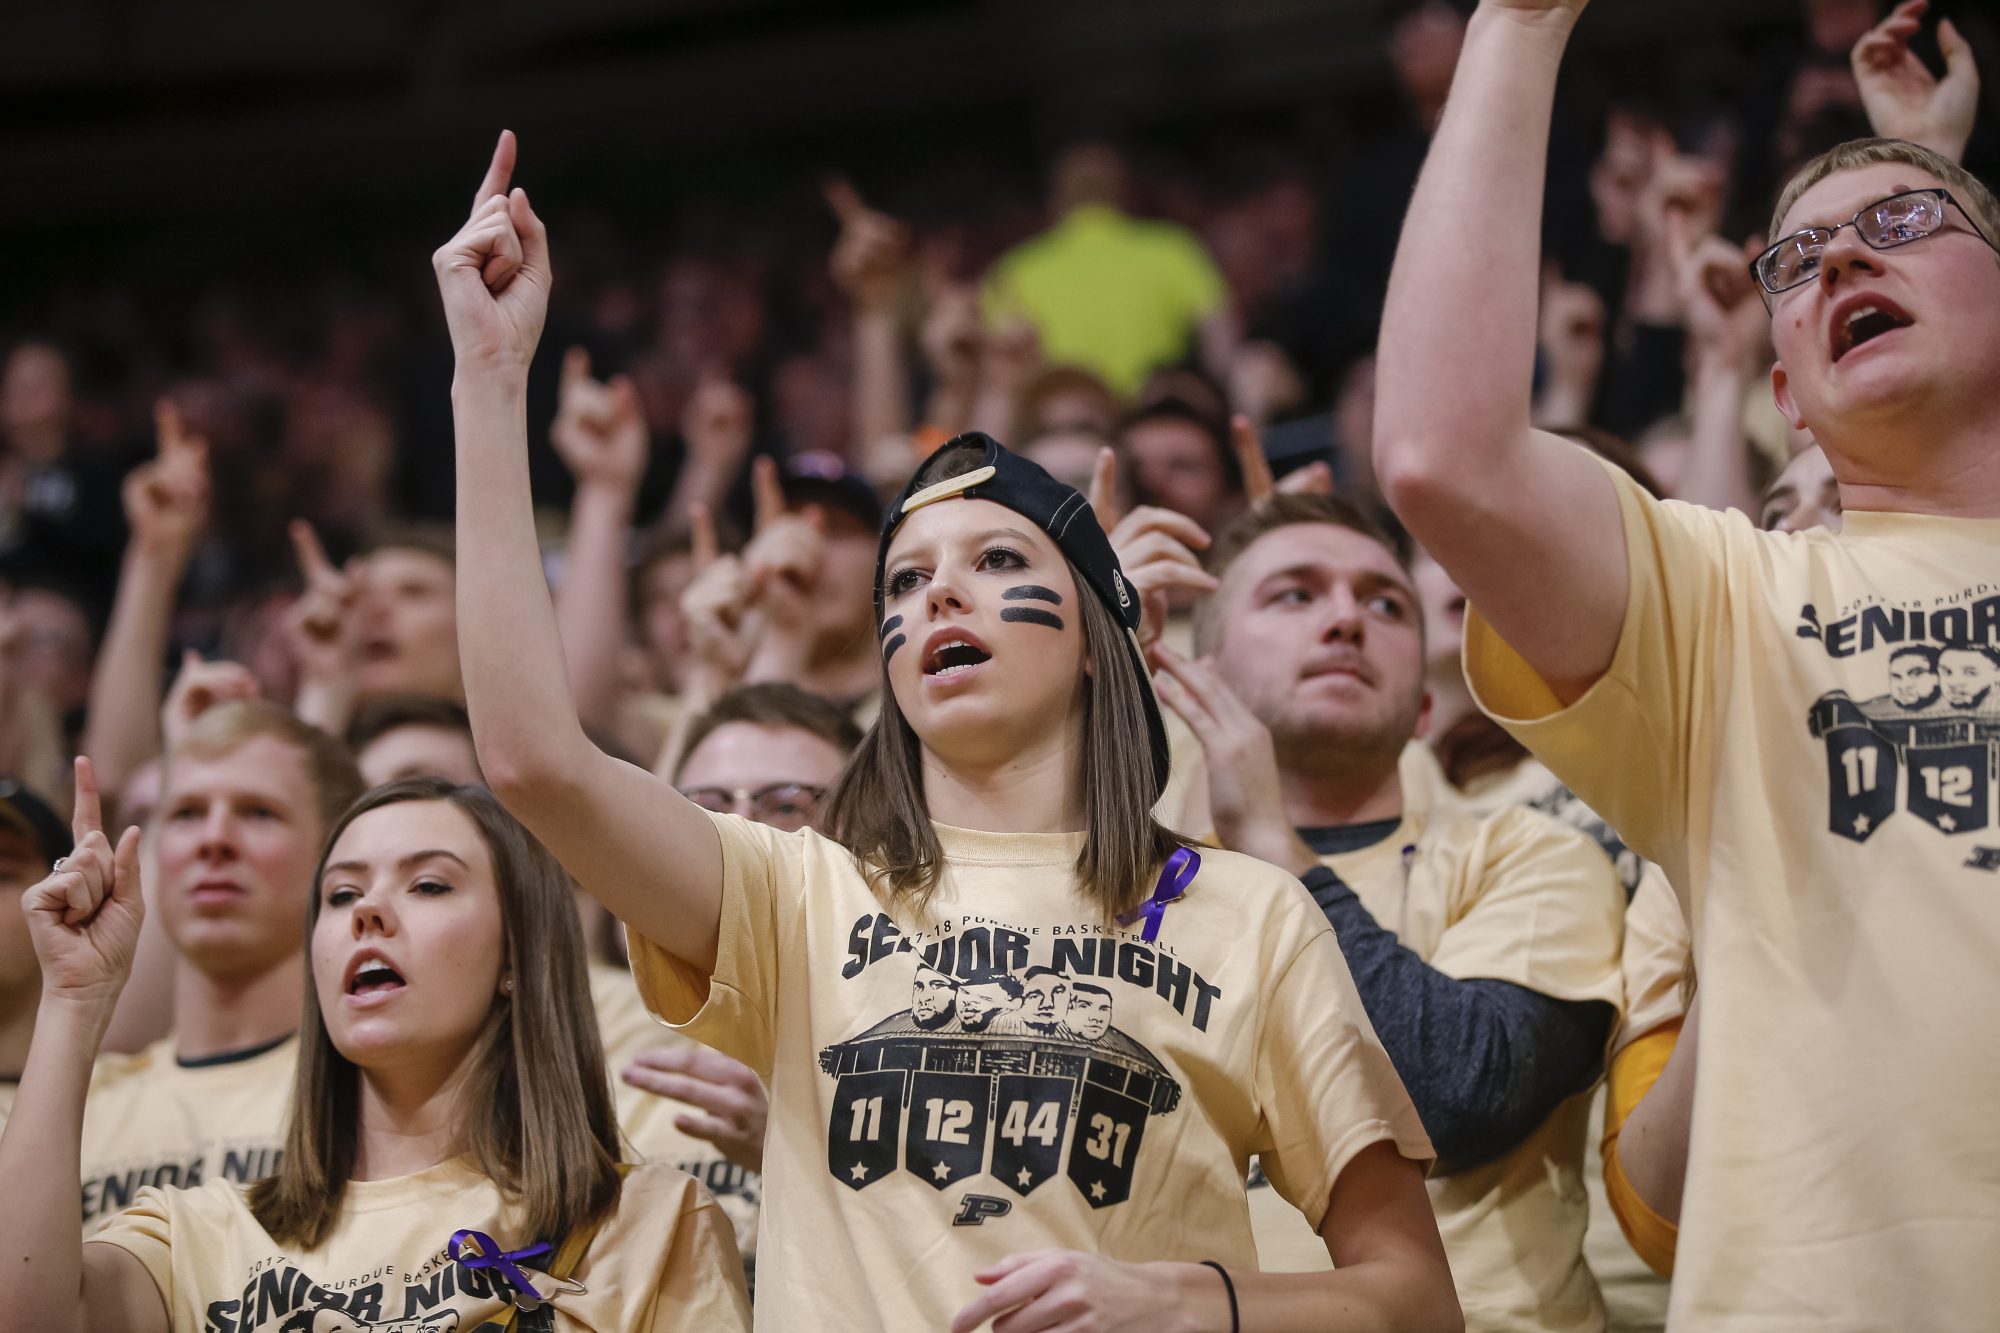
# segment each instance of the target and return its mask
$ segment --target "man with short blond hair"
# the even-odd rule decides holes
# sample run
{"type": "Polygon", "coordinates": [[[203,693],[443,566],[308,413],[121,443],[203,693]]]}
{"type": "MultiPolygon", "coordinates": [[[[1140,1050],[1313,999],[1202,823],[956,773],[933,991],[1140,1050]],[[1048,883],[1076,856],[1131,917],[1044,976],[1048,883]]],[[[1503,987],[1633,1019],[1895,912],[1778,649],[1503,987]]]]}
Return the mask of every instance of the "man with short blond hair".
{"type": "Polygon", "coordinates": [[[201,715],[167,755],[164,789],[153,826],[158,880],[148,897],[176,951],[173,1033],[131,1056],[101,1056],[93,1076],[83,1126],[81,1183],[86,1229],[131,1203],[139,1188],[148,1184],[190,1186],[218,1176],[246,1182],[272,1172],[281,1146],[306,981],[306,917],[322,842],[339,815],[362,791],[362,781],[343,745],[273,704],[252,701],[221,704],[201,715]]]}
{"type": "Polygon", "coordinates": [[[1541,208],[1553,87],[1581,0],[1486,0],[1473,20],[1445,116],[1405,225],[1383,324],[1375,451],[1383,493],[1470,598],[1466,666],[1479,701],[1640,852],[1663,866],[1688,915],[1708,1021],[1702,1039],[1669,1323],[1675,1328],[1990,1328],[2000,1295],[2000,1159],[1990,1140],[2000,1101],[1989,1016],[2000,999],[2000,833],[1994,809],[2000,726],[1976,704],[1917,720],[1870,716],[1893,655],[1911,644],[1940,648],[1940,683],[1949,646],[2000,647],[2000,210],[1979,182],[1931,150],[1887,139],[1848,144],[1811,163],[1785,188],[1746,296],[1770,309],[1777,405],[1820,444],[1840,486],[1841,532],[1761,533],[1742,517],[1654,499],[1573,445],[1530,428],[1541,208]]]}

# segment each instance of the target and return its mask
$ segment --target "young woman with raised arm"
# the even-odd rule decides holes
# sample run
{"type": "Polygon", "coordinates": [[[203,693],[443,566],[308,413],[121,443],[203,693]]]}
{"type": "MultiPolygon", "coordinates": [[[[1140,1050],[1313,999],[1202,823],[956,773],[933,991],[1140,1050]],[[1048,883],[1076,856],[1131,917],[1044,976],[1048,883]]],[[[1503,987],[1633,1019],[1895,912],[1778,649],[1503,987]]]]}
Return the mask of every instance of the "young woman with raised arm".
{"type": "Polygon", "coordinates": [[[276,1175],[248,1186],[217,1178],[185,1190],[149,1187],[86,1242],[79,1239],[78,1144],[90,1065],[130,968],[142,916],[137,829],[108,842],[88,761],[78,761],[76,848],[23,897],[45,985],[35,1039],[0,1149],[9,1189],[0,1224],[0,1332],[9,1333],[284,1333],[330,1329],[583,1329],[637,1333],[748,1327],[748,1305],[728,1220],[690,1177],[665,1165],[623,1169],[567,875],[484,790],[420,778],[378,788],[352,806],[329,837],[309,910],[309,992],[284,1159],[276,1175]]]}
{"type": "Polygon", "coordinates": [[[1149,816],[1165,772],[1165,736],[1136,645],[1137,604],[1084,497],[982,436],[960,437],[926,462],[892,511],[880,554],[876,604],[886,686],[881,718],[830,799],[821,833],[786,833],[698,809],[657,778],[596,752],[575,722],[535,544],[526,460],[525,384],[551,284],[547,237],[522,190],[508,191],[514,140],[504,133],[467,225],[434,258],[455,349],[462,655],[480,761],[501,797],[632,930],[635,975],[655,1014],[754,1067],[771,1086],[757,1322],[771,1329],[1305,1329],[1456,1329],[1461,1323],[1420,1175],[1431,1148],[1360,1006],[1326,923],[1296,880],[1251,858],[1185,846],[1149,816]],[[1339,1271],[1313,1275],[1257,1274],[1243,1179],[1258,1154],[1280,1190],[1316,1222],[1339,1271]]]}

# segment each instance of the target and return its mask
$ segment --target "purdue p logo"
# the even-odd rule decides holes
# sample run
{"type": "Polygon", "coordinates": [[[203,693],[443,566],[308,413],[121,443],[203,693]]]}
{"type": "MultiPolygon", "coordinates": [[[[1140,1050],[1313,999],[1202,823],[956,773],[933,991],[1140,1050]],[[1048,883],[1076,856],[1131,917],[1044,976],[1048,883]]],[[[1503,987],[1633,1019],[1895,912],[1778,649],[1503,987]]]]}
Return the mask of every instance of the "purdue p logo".
{"type": "Polygon", "coordinates": [[[968,1194],[963,1198],[959,1211],[953,1220],[953,1226],[980,1226],[988,1219],[1003,1216],[1011,1211],[1012,1203],[1005,1199],[977,1194],[968,1194]]]}

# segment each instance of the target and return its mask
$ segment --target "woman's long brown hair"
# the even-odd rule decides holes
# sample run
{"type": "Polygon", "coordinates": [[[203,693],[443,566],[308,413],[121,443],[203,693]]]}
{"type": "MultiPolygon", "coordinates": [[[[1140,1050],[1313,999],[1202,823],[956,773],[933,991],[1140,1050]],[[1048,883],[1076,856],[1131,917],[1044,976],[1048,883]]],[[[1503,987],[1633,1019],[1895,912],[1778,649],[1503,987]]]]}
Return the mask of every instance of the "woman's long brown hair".
{"type": "MultiPolygon", "coordinates": [[[[574,1228],[602,1218],[618,1199],[618,1134],[569,878],[552,856],[484,789],[420,777],[375,788],[348,808],[329,834],[313,881],[307,939],[321,910],[320,874],[340,834],[358,817],[378,808],[409,801],[443,801],[463,811],[479,830],[494,863],[512,995],[496,997],[462,1089],[459,1149],[518,1206],[527,1237],[559,1244],[574,1228]]],[[[313,1248],[335,1231],[357,1154],[360,1070],[335,1049],[326,1031],[309,967],[299,1053],[283,1158],[277,1173],[250,1187],[249,1209],[273,1239],[313,1248]]]]}
{"type": "MultiPolygon", "coordinates": [[[[1082,798],[1084,842],[1077,860],[1078,892],[1105,921],[1144,901],[1165,861],[1183,842],[1152,818],[1154,797],[1150,737],[1143,698],[1149,684],[1140,678],[1123,629],[1071,565],[1091,672],[1081,679],[1083,730],[1076,780],[1082,798]]],[[[922,911],[940,882],[945,861],[923,792],[920,742],[896,703],[885,668],[880,714],[828,796],[823,819],[829,835],[856,855],[866,876],[892,907],[922,911]]]]}

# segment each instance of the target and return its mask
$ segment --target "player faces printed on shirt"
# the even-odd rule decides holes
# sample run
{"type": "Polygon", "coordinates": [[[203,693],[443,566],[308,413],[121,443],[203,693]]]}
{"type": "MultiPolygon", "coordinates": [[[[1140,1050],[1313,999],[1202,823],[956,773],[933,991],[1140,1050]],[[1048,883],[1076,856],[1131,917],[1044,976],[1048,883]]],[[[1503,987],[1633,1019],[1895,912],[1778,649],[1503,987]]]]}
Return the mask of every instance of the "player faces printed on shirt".
{"type": "Polygon", "coordinates": [[[759,1250],[759,1318],[767,1327],[943,1328],[976,1287],[971,1274],[1007,1254],[1054,1245],[1138,1257],[1256,1264],[1243,1180],[1250,1154],[1261,1153],[1278,1189],[1316,1224],[1342,1167],[1371,1142],[1391,1140],[1405,1156],[1427,1156],[1428,1143],[1366,1019],[1326,922],[1294,879],[1246,856],[1204,849],[1193,885],[1165,910],[1158,934],[1093,920],[1072,889],[1081,834],[990,834],[936,826],[946,857],[944,881],[922,912],[886,911],[850,852],[812,831],[787,835],[729,816],[714,816],[728,877],[720,952],[711,977],[635,936],[634,973],[655,1013],[765,1074],[774,1092],[764,1171],[769,1198],[759,1250]],[[918,1268],[909,1264],[909,1237],[948,1236],[918,1268]],[[1038,1032],[1048,1008],[1066,990],[1057,1029],[1038,1032]]]}
{"type": "Polygon", "coordinates": [[[1648,497],[1614,472],[1630,565],[1627,617],[1609,673],[1568,707],[1475,616],[1468,636],[1467,671],[1484,704],[1669,876],[1691,918],[1695,968],[1712,1014],[1756,1012],[1756,1025],[1715,1023],[1704,1033],[1674,1286],[1673,1317],[1707,1327],[1747,1327],[1753,1318],[1877,1326],[1919,1307],[1929,1327],[1983,1327],[2000,1295],[1990,1257],[2000,1245],[2000,1172],[1973,1109],[2000,1107],[2000,1079],[1991,1062],[1964,1058],[1990,1040],[1979,995],[2000,942],[2000,850],[1992,806],[1999,728],[1979,685],[2000,629],[2000,522],[1849,509],[1841,533],[1761,534],[1739,518],[1648,497]],[[1786,1167],[1807,1151],[1840,1169],[1799,1173],[1786,1167]],[[1791,1114],[1743,1115],[1743,1105],[1781,1105],[1791,1114]],[[1856,1080],[1862,1066],[1891,1076],[1856,1080]]]}

